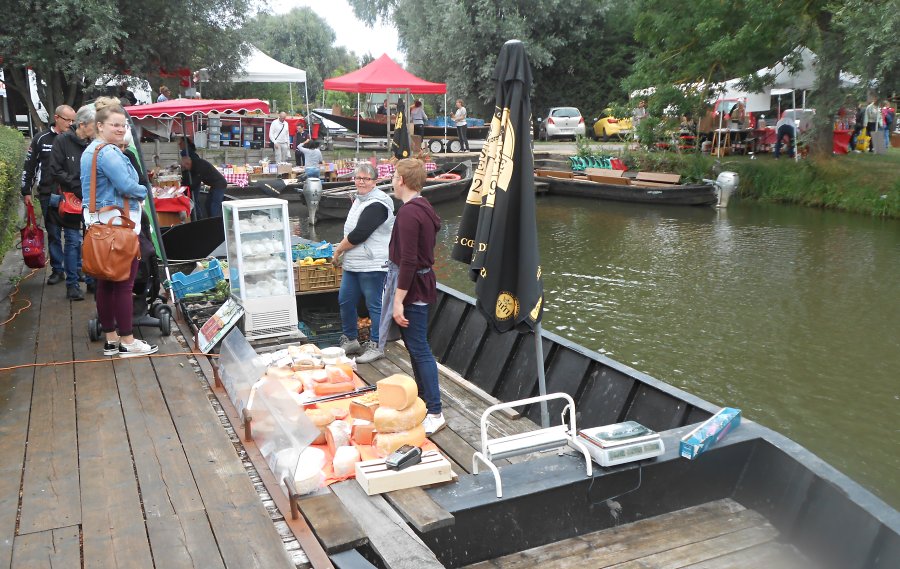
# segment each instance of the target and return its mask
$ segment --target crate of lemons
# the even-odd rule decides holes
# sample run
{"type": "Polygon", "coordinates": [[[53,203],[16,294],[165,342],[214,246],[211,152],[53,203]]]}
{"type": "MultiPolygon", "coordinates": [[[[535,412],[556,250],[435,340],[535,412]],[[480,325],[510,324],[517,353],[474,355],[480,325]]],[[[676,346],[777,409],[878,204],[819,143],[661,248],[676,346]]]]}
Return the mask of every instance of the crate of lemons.
{"type": "Polygon", "coordinates": [[[339,288],[343,269],[329,262],[329,259],[323,258],[315,259],[309,256],[294,262],[295,291],[302,292],[330,290],[339,288]]]}

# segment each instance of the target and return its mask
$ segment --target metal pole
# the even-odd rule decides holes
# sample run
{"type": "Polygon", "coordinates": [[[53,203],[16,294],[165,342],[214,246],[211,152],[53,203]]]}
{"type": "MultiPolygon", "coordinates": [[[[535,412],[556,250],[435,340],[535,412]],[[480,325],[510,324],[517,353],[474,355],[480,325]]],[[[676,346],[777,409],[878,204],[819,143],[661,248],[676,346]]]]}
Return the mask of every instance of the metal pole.
{"type": "Polygon", "coordinates": [[[359,153],[360,137],[360,94],[358,91],[357,96],[357,122],[356,145],[356,157],[358,158],[359,153]]]}
{"type": "Polygon", "coordinates": [[[293,97],[292,88],[292,84],[293,83],[289,82],[289,87],[290,107],[291,112],[293,115],[294,111],[293,97]]]}
{"type": "Polygon", "coordinates": [[[794,158],[795,162],[799,162],[798,142],[797,138],[798,133],[797,128],[797,117],[796,113],[797,109],[796,104],[796,88],[792,92],[792,111],[794,114],[793,119],[792,117],[791,122],[793,129],[793,133],[794,137],[792,143],[793,144],[794,158]]]}
{"type": "MultiPolygon", "coordinates": [[[[537,323],[534,330],[536,358],[536,363],[538,374],[539,395],[543,396],[547,394],[542,341],[542,328],[540,323],[537,323]]],[[[548,428],[550,424],[548,409],[546,401],[540,401],[541,415],[541,424],[542,428],[548,428]]]]}
{"type": "MultiPolygon", "coordinates": [[[[445,113],[444,126],[444,140],[442,146],[447,143],[447,133],[448,127],[447,123],[449,119],[449,110],[447,106],[447,94],[445,90],[444,97],[444,109],[445,113]]],[[[445,152],[446,154],[446,147],[445,152]]]]}

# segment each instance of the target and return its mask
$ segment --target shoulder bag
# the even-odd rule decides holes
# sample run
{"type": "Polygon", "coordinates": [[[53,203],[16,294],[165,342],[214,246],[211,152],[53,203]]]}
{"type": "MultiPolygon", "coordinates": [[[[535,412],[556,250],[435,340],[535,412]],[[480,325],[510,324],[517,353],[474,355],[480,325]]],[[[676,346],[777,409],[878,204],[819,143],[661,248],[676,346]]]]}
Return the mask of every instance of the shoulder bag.
{"type": "Polygon", "coordinates": [[[58,207],[59,216],[64,216],[68,214],[75,214],[81,217],[82,213],[82,200],[73,193],[60,190],[61,200],[58,207]]]}
{"type": "MultiPolygon", "coordinates": [[[[109,206],[101,208],[100,212],[117,210],[121,213],[105,222],[100,222],[89,225],[85,233],[82,249],[82,268],[85,273],[95,278],[115,282],[127,281],[130,276],[133,261],[140,256],[138,236],[134,231],[135,224],[128,216],[129,203],[127,198],[124,198],[124,209],[118,206],[109,206]]],[[[90,198],[89,213],[96,213],[97,162],[100,151],[106,144],[101,144],[95,150],[92,161],[90,184],[90,198]]]]}
{"type": "Polygon", "coordinates": [[[45,245],[45,240],[44,231],[37,224],[34,208],[32,203],[26,204],[26,225],[20,230],[21,244],[24,262],[27,267],[36,269],[45,267],[46,263],[45,245]]]}

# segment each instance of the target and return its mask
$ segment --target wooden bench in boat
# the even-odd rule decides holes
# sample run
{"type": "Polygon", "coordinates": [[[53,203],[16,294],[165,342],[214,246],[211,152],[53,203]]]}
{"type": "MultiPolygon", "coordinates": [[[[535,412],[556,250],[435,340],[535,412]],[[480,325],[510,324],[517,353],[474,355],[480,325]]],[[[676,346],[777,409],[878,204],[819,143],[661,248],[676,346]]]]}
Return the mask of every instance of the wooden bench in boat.
{"type": "Polygon", "coordinates": [[[639,172],[632,183],[635,185],[654,187],[671,187],[679,184],[681,180],[681,176],[677,174],[650,172],[639,172]]]}
{"type": "Polygon", "coordinates": [[[472,473],[478,475],[478,461],[488,466],[494,476],[497,498],[502,497],[502,487],[499,471],[492,461],[501,459],[569,446],[576,448],[583,453],[586,463],[586,473],[588,477],[592,474],[591,458],[586,447],[576,438],[575,407],[573,399],[566,393],[554,393],[490,406],[483,413],[481,419],[481,451],[474,453],[472,462],[473,466],[472,473]],[[564,419],[562,424],[495,438],[488,437],[489,419],[493,413],[507,408],[524,406],[561,398],[567,402],[562,412],[563,419],[569,410],[569,421],[567,425],[564,419]]]}
{"type": "Polygon", "coordinates": [[[541,169],[536,170],[536,175],[540,177],[550,177],[557,178],[574,179],[574,173],[570,171],[553,170],[541,169]]]}
{"type": "Polygon", "coordinates": [[[585,168],[584,173],[589,176],[594,175],[602,176],[612,178],[623,178],[625,171],[623,170],[610,169],[600,168],[585,168]]]}

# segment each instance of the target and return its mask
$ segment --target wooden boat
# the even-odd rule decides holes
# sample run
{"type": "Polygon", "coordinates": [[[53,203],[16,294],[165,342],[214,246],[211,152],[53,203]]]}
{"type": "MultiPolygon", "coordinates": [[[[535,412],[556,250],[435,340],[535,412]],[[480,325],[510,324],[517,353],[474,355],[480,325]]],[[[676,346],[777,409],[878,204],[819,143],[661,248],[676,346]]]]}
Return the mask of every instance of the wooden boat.
{"type": "MultiPolygon", "coordinates": [[[[437,204],[458,199],[468,190],[474,170],[471,162],[466,161],[452,166],[445,166],[429,174],[421,193],[425,197],[433,204],[437,204]],[[460,178],[451,180],[443,180],[430,175],[440,176],[442,174],[454,174],[460,178]]],[[[337,188],[325,189],[322,193],[317,212],[317,221],[324,220],[342,220],[346,218],[356,194],[356,189],[354,185],[345,185],[337,188]]],[[[385,181],[376,186],[391,194],[390,183],[385,181]]],[[[395,207],[399,207],[401,203],[399,199],[394,198],[395,207]]],[[[305,205],[301,187],[298,192],[301,200],[305,205]]]]}
{"type": "Polygon", "coordinates": [[[578,175],[570,171],[563,171],[538,169],[534,180],[548,183],[548,194],[628,202],[673,205],[687,205],[692,206],[713,205],[717,203],[716,189],[710,184],[679,184],[656,182],[650,180],[644,181],[637,178],[578,175]]]}
{"type": "MultiPolygon", "coordinates": [[[[315,114],[337,123],[353,132],[358,132],[361,136],[378,137],[383,138],[387,136],[387,130],[386,123],[367,119],[360,119],[358,127],[356,117],[348,117],[321,112],[316,112],[315,114]]],[[[467,138],[471,140],[486,140],[489,130],[489,125],[467,128],[467,138]]],[[[424,137],[428,139],[433,138],[444,138],[445,134],[444,127],[426,125],[424,137]]],[[[447,138],[456,138],[456,127],[448,126],[446,132],[447,138]]]]}

